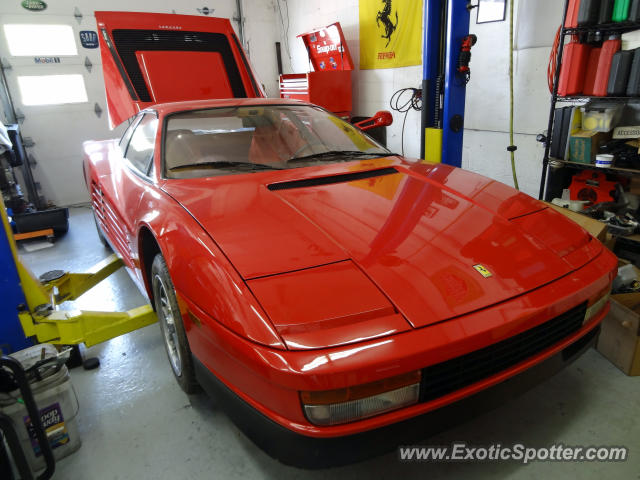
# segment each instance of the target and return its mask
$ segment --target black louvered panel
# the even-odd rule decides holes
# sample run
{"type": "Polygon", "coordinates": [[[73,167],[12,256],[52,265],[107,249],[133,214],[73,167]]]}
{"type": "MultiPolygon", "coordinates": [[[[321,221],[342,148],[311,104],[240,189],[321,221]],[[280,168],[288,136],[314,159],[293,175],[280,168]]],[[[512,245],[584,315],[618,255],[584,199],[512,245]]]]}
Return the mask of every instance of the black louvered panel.
{"type": "Polygon", "coordinates": [[[122,224],[106,199],[103,200],[104,210],[104,224],[109,237],[115,244],[114,246],[122,253],[130,251],[126,240],[126,236],[120,225],[122,224]]]}
{"type": "Polygon", "coordinates": [[[103,196],[102,192],[95,183],[92,183],[91,198],[93,209],[100,226],[104,229],[104,217],[103,200],[103,196]]]}
{"type": "Polygon", "coordinates": [[[247,94],[230,44],[226,35],[219,33],[163,30],[138,30],[119,29],[111,31],[115,47],[133,87],[141,102],[149,102],[153,101],[145,81],[143,73],[138,62],[136,52],[153,51],[173,51],[214,52],[219,53],[223,61],[234,98],[246,98],[247,94]]]}
{"type": "Polygon", "coordinates": [[[582,326],[587,304],[583,304],[549,321],[515,336],[471,353],[437,364],[428,367],[423,370],[422,391],[421,395],[422,401],[432,400],[477,382],[507,369],[554,345],[578,330],[582,326]]]}

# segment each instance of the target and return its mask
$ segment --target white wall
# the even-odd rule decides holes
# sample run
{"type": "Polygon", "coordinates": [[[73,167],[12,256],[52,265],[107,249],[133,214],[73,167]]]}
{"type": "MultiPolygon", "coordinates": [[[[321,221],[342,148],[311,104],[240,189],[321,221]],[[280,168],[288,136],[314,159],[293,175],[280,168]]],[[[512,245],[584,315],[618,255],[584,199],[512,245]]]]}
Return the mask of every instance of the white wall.
{"type": "MultiPolygon", "coordinates": [[[[286,73],[302,73],[310,70],[307,53],[301,40],[296,35],[318,27],[340,22],[356,68],[352,75],[353,95],[353,113],[357,116],[365,116],[372,115],[380,110],[390,110],[389,102],[394,92],[401,88],[408,87],[420,88],[422,81],[422,66],[416,66],[393,69],[358,70],[360,45],[359,36],[359,17],[358,0],[324,0],[320,2],[311,2],[307,0],[275,0],[276,8],[279,2],[283,14],[285,29],[287,25],[287,4],[289,15],[289,34],[287,38],[291,54],[291,61],[288,56],[283,36],[283,67],[286,73]]],[[[407,156],[418,157],[420,153],[420,112],[411,111],[407,119],[405,133],[405,152],[407,156]]],[[[388,130],[388,147],[395,152],[401,153],[401,132],[404,115],[393,111],[394,123],[388,130]]],[[[282,23],[278,24],[282,32],[282,23]]]]}
{"type": "MultiPolygon", "coordinates": [[[[557,29],[561,22],[563,2],[556,0],[520,0],[516,5],[515,24],[516,48],[514,55],[514,129],[516,133],[514,141],[518,148],[516,155],[516,169],[521,190],[537,198],[544,151],[542,144],[536,142],[536,135],[547,129],[550,101],[547,83],[547,68],[551,46],[557,29]]],[[[507,10],[507,21],[476,25],[474,12],[469,30],[478,36],[478,42],[472,50],[472,79],[467,89],[463,167],[483,174],[513,186],[510,158],[506,148],[509,144],[509,16],[507,10]]]]}
{"type": "MultiPolygon", "coordinates": [[[[508,21],[476,25],[473,11],[470,31],[480,38],[472,52],[472,78],[467,90],[463,167],[512,185],[510,158],[506,148],[509,144],[509,98],[508,94],[509,28],[508,21]]],[[[517,170],[521,190],[536,197],[540,179],[543,148],[535,140],[536,135],[547,129],[550,96],[547,87],[546,70],[554,33],[561,22],[561,0],[519,0],[522,5],[516,5],[516,32],[517,46],[526,47],[516,51],[514,62],[515,83],[515,142],[518,147],[516,154],[517,170]],[[518,20],[517,11],[521,9],[523,15],[518,20]]],[[[359,65],[359,49],[358,0],[324,0],[320,3],[298,0],[279,0],[286,21],[286,4],[289,11],[289,41],[291,53],[291,63],[285,58],[285,72],[305,72],[309,70],[306,51],[301,41],[296,35],[309,29],[340,21],[356,66],[359,65]]],[[[421,83],[421,66],[393,69],[355,71],[353,76],[354,114],[372,114],[381,109],[389,109],[389,100],[396,90],[406,87],[419,87],[421,83]]],[[[405,136],[405,153],[409,156],[420,156],[420,113],[411,111],[407,120],[405,136]]],[[[394,111],[394,123],[389,129],[389,149],[399,152],[403,116],[394,111]]]]}

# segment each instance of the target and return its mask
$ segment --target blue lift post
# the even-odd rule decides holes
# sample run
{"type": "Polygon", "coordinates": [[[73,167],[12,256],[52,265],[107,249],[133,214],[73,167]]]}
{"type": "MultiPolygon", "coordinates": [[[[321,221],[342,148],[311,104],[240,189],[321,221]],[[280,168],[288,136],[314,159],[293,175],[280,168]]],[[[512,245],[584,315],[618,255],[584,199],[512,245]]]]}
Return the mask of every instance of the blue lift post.
{"type": "MultiPolygon", "coordinates": [[[[5,354],[13,353],[28,347],[34,344],[26,338],[18,317],[18,306],[27,304],[20,282],[7,232],[8,225],[0,225],[0,350],[5,354]]],[[[0,208],[4,208],[4,204],[0,203],[0,208]]]]}
{"type": "Polygon", "coordinates": [[[443,9],[443,0],[424,0],[423,55],[422,109],[422,128],[421,157],[427,161],[440,162],[442,153],[442,132],[440,124],[439,100],[441,88],[441,53],[443,9]]]}
{"type": "Polygon", "coordinates": [[[468,9],[469,0],[448,0],[446,40],[447,49],[446,54],[444,95],[443,118],[443,136],[442,159],[443,163],[458,167],[462,166],[462,158],[466,86],[465,80],[457,71],[459,56],[463,40],[469,33],[470,13],[468,9]]]}
{"type": "Polygon", "coordinates": [[[465,77],[457,72],[459,57],[463,40],[469,33],[470,13],[468,0],[424,0],[423,96],[423,144],[422,148],[423,158],[434,161],[433,155],[438,149],[430,147],[429,142],[437,141],[438,137],[433,130],[438,128],[437,122],[442,129],[440,162],[458,167],[462,165],[462,157],[464,122],[466,87],[465,77]],[[440,74],[443,81],[442,115],[438,122],[438,114],[434,106],[439,102],[436,85],[440,74]],[[444,49],[444,65],[442,65],[440,52],[444,49]],[[442,9],[446,4],[446,15],[442,15],[442,9]]]}

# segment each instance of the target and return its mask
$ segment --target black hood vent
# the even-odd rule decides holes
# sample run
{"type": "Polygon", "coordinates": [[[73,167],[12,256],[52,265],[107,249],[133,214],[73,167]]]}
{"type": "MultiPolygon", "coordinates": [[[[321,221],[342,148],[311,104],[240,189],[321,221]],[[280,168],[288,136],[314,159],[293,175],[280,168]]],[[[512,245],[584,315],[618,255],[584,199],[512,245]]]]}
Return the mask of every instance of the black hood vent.
{"type": "Polygon", "coordinates": [[[342,183],[384,176],[398,173],[395,168],[389,167],[385,168],[330,176],[324,177],[318,177],[271,184],[266,187],[270,190],[275,191],[292,189],[342,183]]]}

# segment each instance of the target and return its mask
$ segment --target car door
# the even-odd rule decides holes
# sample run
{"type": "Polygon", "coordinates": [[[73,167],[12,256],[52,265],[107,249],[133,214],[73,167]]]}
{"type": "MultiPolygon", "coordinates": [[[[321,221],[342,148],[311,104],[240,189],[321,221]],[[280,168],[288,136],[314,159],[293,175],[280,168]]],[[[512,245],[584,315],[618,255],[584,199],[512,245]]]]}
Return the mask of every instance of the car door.
{"type": "Polygon", "coordinates": [[[136,243],[138,220],[140,216],[140,201],[145,191],[152,187],[153,181],[149,174],[153,167],[154,149],[158,126],[158,118],[156,112],[144,112],[136,118],[132,127],[124,135],[111,161],[111,176],[102,179],[103,193],[106,201],[104,207],[110,209],[109,215],[105,215],[108,229],[112,242],[130,268],[139,269],[139,262],[136,243]]]}

